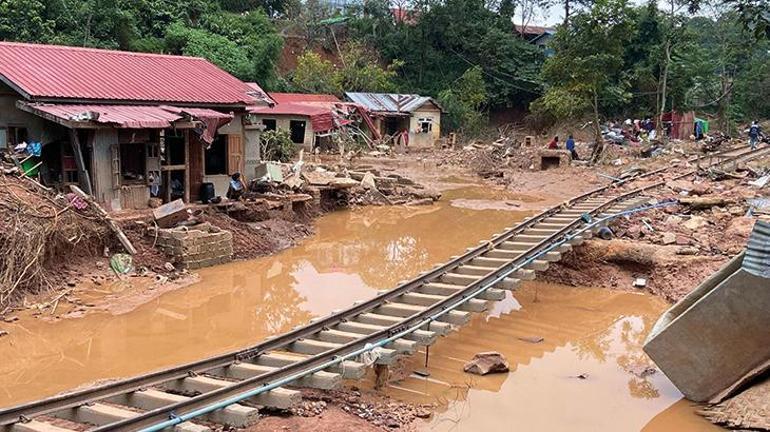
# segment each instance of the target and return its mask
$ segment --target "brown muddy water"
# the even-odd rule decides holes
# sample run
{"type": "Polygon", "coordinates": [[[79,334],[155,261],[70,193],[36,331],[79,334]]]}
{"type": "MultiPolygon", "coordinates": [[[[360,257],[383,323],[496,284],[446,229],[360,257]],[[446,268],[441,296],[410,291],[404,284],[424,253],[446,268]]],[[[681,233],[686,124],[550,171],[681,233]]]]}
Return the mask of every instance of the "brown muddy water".
{"type": "MultiPolygon", "coordinates": [[[[329,214],[317,220],[315,235],[297,247],[269,257],[200,270],[201,282],[162,295],[135,309],[119,315],[97,313],[56,322],[28,319],[6,326],[11,335],[0,339],[0,406],[8,406],[98,381],[130,376],[251,345],[265,338],[366,298],[455,255],[528,215],[517,208],[523,203],[531,204],[535,198],[510,195],[489,188],[456,186],[436,206],[367,208],[329,214]]],[[[647,360],[639,346],[666,303],[643,294],[529,284],[493,310],[431,347],[428,379],[412,375],[394,383],[385,391],[403,400],[436,404],[436,415],[421,428],[440,431],[514,428],[524,430],[701,431],[710,429],[660,372],[646,375],[647,360]],[[461,372],[462,364],[476,352],[495,349],[507,356],[513,373],[488,377],[467,376],[461,372]],[[545,338],[536,345],[517,339],[531,335],[545,338]]],[[[422,366],[423,354],[408,360],[414,367],[422,366]]]]}

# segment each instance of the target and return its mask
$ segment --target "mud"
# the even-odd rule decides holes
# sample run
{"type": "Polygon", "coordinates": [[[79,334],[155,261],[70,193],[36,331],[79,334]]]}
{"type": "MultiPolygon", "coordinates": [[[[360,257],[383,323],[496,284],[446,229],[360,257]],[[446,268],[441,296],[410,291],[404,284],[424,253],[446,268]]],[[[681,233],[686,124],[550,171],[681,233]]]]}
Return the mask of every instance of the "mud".
{"type": "MultiPolygon", "coordinates": [[[[535,282],[527,284],[486,317],[478,316],[460,331],[452,334],[430,348],[426,378],[413,374],[388,386],[386,393],[396,398],[420,404],[432,403],[437,406],[434,416],[420,428],[432,431],[499,430],[503,422],[509,421],[521,430],[552,430],[593,431],[599,430],[690,431],[720,430],[696,415],[690,404],[678,402],[682,396],[641,350],[642,343],[658,316],[668,305],[655,296],[585,288],[572,288],[535,282]],[[501,352],[510,363],[511,373],[480,377],[462,372],[462,364],[478,352],[491,350],[501,352]]],[[[423,352],[410,358],[408,369],[424,368],[425,357],[423,352]]]]}
{"type": "MultiPolygon", "coordinates": [[[[155,297],[143,298],[144,304],[118,296],[109,300],[109,307],[81,318],[50,322],[24,319],[11,323],[0,322],[0,329],[10,333],[0,339],[0,407],[36,398],[95,381],[129,376],[251,345],[270,335],[285,331],[310,319],[350,305],[354,301],[368,298],[442,261],[522,218],[529,213],[469,210],[451,205],[452,200],[466,196],[484,196],[484,192],[460,189],[447,192],[438,205],[423,207],[395,207],[365,208],[328,214],[317,221],[315,235],[298,246],[266,258],[238,262],[198,271],[200,282],[155,297]],[[446,224],[450,220],[462,229],[454,229],[446,224]]],[[[123,288],[106,286],[89,298],[83,295],[86,302],[95,302],[123,288]]]]}

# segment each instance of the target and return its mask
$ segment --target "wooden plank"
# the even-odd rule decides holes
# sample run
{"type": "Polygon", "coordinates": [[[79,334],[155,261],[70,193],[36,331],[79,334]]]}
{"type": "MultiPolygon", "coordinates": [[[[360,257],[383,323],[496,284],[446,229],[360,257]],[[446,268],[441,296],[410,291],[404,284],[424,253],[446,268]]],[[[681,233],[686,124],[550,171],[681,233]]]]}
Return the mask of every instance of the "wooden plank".
{"type": "Polygon", "coordinates": [[[115,233],[121,243],[129,254],[133,255],[138,253],[130,241],[117,224],[97,202],[93,198],[78,187],[74,185],[70,185],[70,189],[77,195],[87,201],[90,205],[96,209],[98,213],[104,217],[108,225],[115,233]]]}

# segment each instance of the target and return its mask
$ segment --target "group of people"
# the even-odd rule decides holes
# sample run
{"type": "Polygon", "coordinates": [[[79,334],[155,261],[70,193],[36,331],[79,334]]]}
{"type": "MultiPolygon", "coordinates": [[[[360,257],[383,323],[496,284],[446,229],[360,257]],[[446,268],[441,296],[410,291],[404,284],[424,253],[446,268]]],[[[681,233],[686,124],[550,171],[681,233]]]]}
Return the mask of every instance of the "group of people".
{"type": "MultiPolygon", "coordinates": [[[[572,160],[580,160],[575,148],[575,142],[572,134],[569,134],[565,144],[565,149],[570,152],[572,160]]],[[[547,148],[550,149],[559,149],[559,138],[560,137],[556,136],[548,143],[547,148]]]]}

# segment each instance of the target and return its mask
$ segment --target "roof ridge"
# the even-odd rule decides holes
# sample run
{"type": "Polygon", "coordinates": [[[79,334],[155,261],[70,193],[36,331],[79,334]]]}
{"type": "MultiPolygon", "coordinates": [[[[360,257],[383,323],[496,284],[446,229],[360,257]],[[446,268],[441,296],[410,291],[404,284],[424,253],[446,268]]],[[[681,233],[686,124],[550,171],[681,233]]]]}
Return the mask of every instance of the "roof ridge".
{"type": "Polygon", "coordinates": [[[0,41],[0,47],[5,46],[14,46],[45,50],[55,49],[73,51],[94,52],[108,54],[113,54],[134,56],[149,57],[178,58],[182,58],[205,61],[210,63],[208,60],[202,57],[182,55],[129,51],[114,49],[109,49],[90,47],[84,47],[64,45],[24,42],[0,41]]]}

